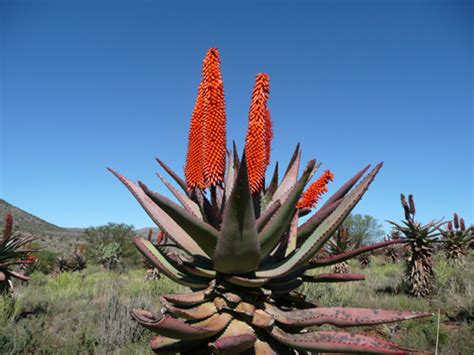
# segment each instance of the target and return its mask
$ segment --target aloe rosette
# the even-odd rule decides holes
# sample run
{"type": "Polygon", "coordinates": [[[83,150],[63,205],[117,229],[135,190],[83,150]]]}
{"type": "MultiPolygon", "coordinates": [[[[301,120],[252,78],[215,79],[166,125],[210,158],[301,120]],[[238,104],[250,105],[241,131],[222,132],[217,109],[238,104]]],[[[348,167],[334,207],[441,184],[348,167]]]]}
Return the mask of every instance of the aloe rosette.
{"type": "Polygon", "coordinates": [[[244,152],[240,157],[235,147],[227,152],[225,146],[224,130],[215,123],[225,124],[222,80],[217,49],[210,49],[203,64],[203,76],[192,118],[185,171],[186,179],[182,179],[162,161],[157,160],[179,187],[175,186],[159,175],[179,203],[153,191],[142,182],[135,183],[112,169],[112,173],[123,183],[165,235],[179,249],[179,253],[168,253],[166,249],[153,244],[145,238],[136,237],[132,240],[140,252],[168,278],[191,289],[190,293],[161,295],[160,299],[163,310],[157,313],[144,310],[133,310],[132,315],[140,324],[158,334],[151,340],[151,349],[158,353],[194,352],[231,354],[244,353],[269,354],[319,352],[404,353],[411,351],[386,340],[338,329],[318,330],[318,326],[329,325],[341,328],[388,323],[432,315],[427,313],[343,307],[321,308],[309,301],[296,289],[304,283],[359,281],[365,278],[359,274],[315,273],[313,269],[339,263],[365,252],[401,241],[388,241],[352,250],[333,257],[314,259],[362,197],[383,164],[378,164],[363,177],[370,167],[364,168],[348,181],[302,224],[298,219],[311,212],[321,194],[321,190],[305,189],[319,166],[312,159],[299,177],[301,150],[297,147],[280,182],[277,164],[272,177],[266,185],[264,174],[269,163],[270,141],[273,135],[268,107],[269,79],[265,74],[258,74],[253,93],[244,152]],[[212,159],[205,158],[205,154],[212,154],[212,159]]]}
{"type": "Polygon", "coordinates": [[[443,244],[448,261],[453,264],[460,265],[464,265],[465,261],[465,256],[467,255],[469,248],[469,244],[473,241],[472,227],[468,228],[467,229],[463,218],[459,218],[458,214],[454,213],[453,221],[448,221],[447,226],[441,230],[443,244]]]}
{"type": "Polygon", "coordinates": [[[0,240],[0,295],[7,292],[11,291],[12,287],[11,279],[15,278],[24,281],[28,281],[29,277],[20,272],[14,270],[15,267],[21,267],[32,263],[35,259],[31,253],[37,250],[31,248],[31,242],[34,241],[34,237],[23,236],[22,234],[13,232],[13,217],[9,212],[4,219],[3,234],[0,240]]]}

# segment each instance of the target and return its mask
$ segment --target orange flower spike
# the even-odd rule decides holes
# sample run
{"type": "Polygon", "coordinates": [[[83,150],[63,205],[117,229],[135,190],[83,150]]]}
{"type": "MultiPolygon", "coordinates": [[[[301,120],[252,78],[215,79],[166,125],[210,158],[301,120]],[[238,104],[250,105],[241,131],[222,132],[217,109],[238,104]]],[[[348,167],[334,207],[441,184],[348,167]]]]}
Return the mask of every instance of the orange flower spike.
{"type": "Polygon", "coordinates": [[[322,195],[328,191],[327,187],[328,181],[333,181],[334,177],[333,173],[329,170],[326,170],[319,179],[313,182],[305,192],[297,204],[297,208],[314,208],[322,195]]]}
{"type": "Polygon", "coordinates": [[[226,162],[226,120],[225,103],[223,82],[221,73],[219,53],[216,47],[209,49],[203,62],[203,79],[202,83],[204,110],[203,109],[204,123],[204,149],[203,153],[204,163],[204,187],[215,185],[223,181],[225,172],[226,162]]]}
{"type": "Polygon", "coordinates": [[[185,169],[185,176],[188,188],[190,190],[194,188],[204,188],[204,175],[203,156],[204,130],[204,124],[203,109],[204,111],[203,85],[201,81],[198,91],[198,95],[195,104],[190,125],[188,141],[188,148],[185,169]]]}
{"type": "Polygon", "coordinates": [[[262,190],[266,168],[269,162],[270,144],[270,140],[272,135],[270,115],[267,107],[267,103],[270,88],[268,75],[260,73],[256,75],[250,108],[249,117],[249,121],[246,138],[245,149],[250,186],[252,194],[262,190]]]}
{"type": "Polygon", "coordinates": [[[269,113],[268,107],[266,111],[265,126],[265,140],[266,146],[265,144],[266,152],[266,165],[267,167],[270,163],[271,145],[271,141],[273,137],[273,124],[271,120],[270,111],[269,113]]]}

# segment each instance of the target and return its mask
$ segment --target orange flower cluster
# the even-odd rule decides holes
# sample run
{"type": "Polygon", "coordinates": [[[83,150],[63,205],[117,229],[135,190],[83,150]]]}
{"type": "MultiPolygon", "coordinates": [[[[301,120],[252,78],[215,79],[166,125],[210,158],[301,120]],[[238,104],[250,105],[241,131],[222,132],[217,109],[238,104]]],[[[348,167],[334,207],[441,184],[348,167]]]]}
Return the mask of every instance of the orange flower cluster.
{"type": "Polygon", "coordinates": [[[165,242],[165,236],[163,232],[161,231],[160,230],[157,236],[157,244],[161,244],[165,242]]]}
{"type": "Polygon", "coordinates": [[[188,149],[185,169],[185,173],[188,189],[198,188],[203,189],[212,185],[215,185],[223,181],[225,171],[226,149],[226,120],[224,90],[222,76],[220,68],[220,60],[218,51],[215,47],[208,50],[203,62],[202,73],[202,79],[198,89],[198,93],[190,124],[188,149]]]}
{"type": "MultiPolygon", "coordinates": [[[[23,264],[33,264],[37,262],[38,258],[34,255],[32,253],[28,253],[21,262],[23,264]]],[[[27,250],[28,249],[32,249],[32,244],[31,242],[26,245],[27,250]]]]}
{"type": "Polygon", "coordinates": [[[252,194],[261,190],[263,186],[266,169],[270,161],[271,140],[273,136],[272,124],[269,111],[267,105],[270,87],[269,82],[269,78],[267,74],[260,73],[256,75],[249,115],[249,121],[245,145],[245,151],[247,163],[250,187],[252,194]]]}
{"type": "Polygon", "coordinates": [[[309,187],[304,193],[300,200],[298,201],[297,208],[314,208],[322,195],[328,191],[327,186],[329,181],[333,181],[334,177],[333,173],[329,170],[326,170],[321,177],[312,183],[309,187]]]}

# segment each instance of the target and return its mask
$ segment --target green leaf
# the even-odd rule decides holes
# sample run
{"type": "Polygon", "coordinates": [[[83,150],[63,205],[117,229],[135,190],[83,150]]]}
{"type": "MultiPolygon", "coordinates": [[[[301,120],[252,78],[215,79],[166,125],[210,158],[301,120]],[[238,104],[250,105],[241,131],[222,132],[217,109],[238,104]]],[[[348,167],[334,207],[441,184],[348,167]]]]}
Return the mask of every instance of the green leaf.
{"type": "Polygon", "coordinates": [[[175,267],[159,250],[155,248],[153,244],[149,241],[140,237],[134,237],[133,242],[140,252],[164,274],[172,280],[180,284],[191,287],[203,288],[207,286],[208,282],[206,279],[191,275],[192,274],[185,274],[175,267]]]}
{"type": "Polygon", "coordinates": [[[301,155],[300,144],[298,143],[291,159],[290,160],[289,164],[281,183],[276,190],[273,196],[271,201],[281,200],[285,193],[291,189],[297,181],[301,155]]]}
{"type": "Polygon", "coordinates": [[[371,171],[353,191],[346,196],[333,213],[320,224],[316,229],[304,242],[298,250],[287,258],[278,263],[261,268],[255,275],[264,278],[270,277],[275,278],[289,273],[293,270],[301,266],[306,265],[316,252],[320,250],[342,223],[347,216],[360,200],[382,166],[381,162],[371,171]]]}
{"type": "Polygon", "coordinates": [[[198,205],[186,195],[177,190],[177,189],[162,176],[158,173],[156,174],[178,200],[187,211],[191,213],[195,216],[202,220],[203,218],[202,214],[198,205]]]}
{"type": "Polygon", "coordinates": [[[361,170],[336,191],[325,203],[321,208],[322,209],[323,209],[331,204],[336,201],[339,200],[344,197],[370,167],[370,164],[369,164],[361,170]]]}
{"type": "Polygon", "coordinates": [[[147,196],[175,221],[188,235],[192,237],[201,248],[211,257],[214,253],[216,247],[218,235],[218,231],[214,228],[201,220],[178,205],[161,194],[151,191],[146,185],[141,182],[138,183],[147,196]]]}
{"type": "Polygon", "coordinates": [[[159,226],[162,231],[181,248],[192,256],[201,256],[208,259],[207,255],[199,245],[165,212],[151,200],[139,186],[113,170],[109,168],[108,170],[112,172],[127,188],[133,195],[155,223],[159,226]]]}
{"type": "Polygon", "coordinates": [[[241,274],[257,270],[260,260],[260,247],[251,193],[249,185],[246,159],[244,153],[233,189],[227,200],[223,215],[223,220],[213,260],[215,269],[223,273],[230,274],[241,274]]]}
{"type": "Polygon", "coordinates": [[[157,161],[162,167],[175,181],[186,193],[187,189],[187,185],[185,181],[181,178],[167,165],[161,160],[158,158],[156,158],[157,161]]]}
{"type": "Polygon", "coordinates": [[[316,161],[311,160],[305,169],[302,176],[289,192],[288,196],[281,206],[266,225],[260,234],[260,241],[262,257],[262,260],[274,249],[280,240],[284,232],[287,230],[294,213],[296,205],[306,184],[310,174],[316,161]]]}

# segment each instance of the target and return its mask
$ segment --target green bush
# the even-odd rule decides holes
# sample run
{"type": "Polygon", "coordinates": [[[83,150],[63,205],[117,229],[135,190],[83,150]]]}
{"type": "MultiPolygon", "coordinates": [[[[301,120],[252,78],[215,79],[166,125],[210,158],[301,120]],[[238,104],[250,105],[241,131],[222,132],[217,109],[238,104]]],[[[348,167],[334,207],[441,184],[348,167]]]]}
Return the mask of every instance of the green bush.
{"type": "Polygon", "coordinates": [[[35,271],[38,271],[43,273],[46,274],[52,273],[54,270],[56,265],[56,261],[59,254],[59,253],[48,250],[41,250],[36,253],[35,254],[38,259],[35,265],[35,271]]]}
{"type": "Polygon", "coordinates": [[[127,270],[131,268],[139,266],[141,264],[142,258],[140,254],[132,243],[132,239],[135,235],[134,228],[132,225],[112,223],[108,223],[107,225],[86,228],[85,234],[90,246],[88,250],[87,256],[100,263],[96,258],[102,253],[109,253],[118,248],[116,244],[120,245],[120,256],[122,269],[127,270]]]}

